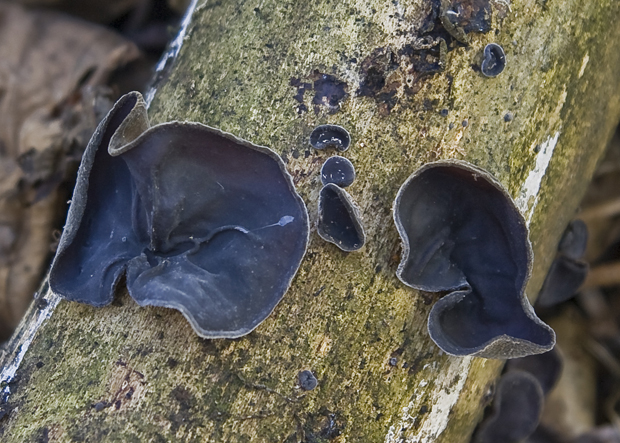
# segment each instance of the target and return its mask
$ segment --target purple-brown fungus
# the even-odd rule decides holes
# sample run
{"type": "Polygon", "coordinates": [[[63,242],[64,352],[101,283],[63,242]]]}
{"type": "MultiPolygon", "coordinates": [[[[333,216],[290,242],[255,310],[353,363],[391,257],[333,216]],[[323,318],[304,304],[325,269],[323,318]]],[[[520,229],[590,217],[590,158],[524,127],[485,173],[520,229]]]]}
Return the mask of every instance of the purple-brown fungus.
{"type": "Polygon", "coordinates": [[[66,224],[50,273],[50,284],[53,291],[70,300],[101,306],[111,303],[116,283],[125,273],[128,291],[138,304],[173,308],[182,312],[200,336],[208,338],[234,338],[249,333],[269,315],[288,288],[305,252],[308,238],[308,220],[306,208],[279,156],[266,147],[260,147],[199,123],[171,122],[149,127],[144,100],[138,92],[122,96],[98,127],[84,154],[66,224]]]}
{"type": "Polygon", "coordinates": [[[349,252],[355,251],[361,248],[365,242],[365,235],[358,209],[353,202],[351,197],[345,190],[329,182],[321,191],[319,197],[319,214],[317,230],[320,237],[329,242],[333,243],[344,251],[349,252]]]}
{"type": "Polygon", "coordinates": [[[564,233],[558,247],[558,253],[551,265],[536,302],[536,308],[548,308],[568,300],[574,295],[586,279],[589,269],[588,263],[581,259],[586,250],[588,235],[587,226],[583,221],[576,219],[569,224],[564,233]]]}
{"type": "Polygon", "coordinates": [[[473,439],[473,443],[517,443],[521,442],[534,432],[540,420],[544,398],[543,392],[536,378],[527,372],[519,371],[512,371],[504,374],[499,381],[493,403],[493,411],[480,425],[473,439]]]}
{"type": "Polygon", "coordinates": [[[506,65],[506,59],[504,51],[502,47],[495,43],[490,43],[485,46],[483,56],[483,60],[481,64],[481,72],[487,77],[496,77],[503,71],[506,65]]]}
{"type": "Polygon", "coordinates": [[[394,219],[403,243],[403,256],[397,271],[398,278],[407,285],[415,289],[434,292],[453,291],[436,302],[429,315],[428,328],[431,338],[446,353],[457,356],[472,355],[488,358],[514,358],[548,351],[555,344],[555,335],[552,329],[537,317],[524,293],[525,285],[531,273],[532,253],[525,221],[511,198],[498,181],[485,171],[463,161],[445,160],[425,165],[408,178],[399,190],[394,205],[394,219]]]}
{"type": "Polygon", "coordinates": [[[346,151],[350,147],[351,138],[349,132],[342,127],[337,125],[325,124],[316,127],[312,132],[309,140],[310,144],[314,149],[321,150],[328,148],[334,148],[342,152],[346,151]]]}
{"type": "Polygon", "coordinates": [[[321,169],[321,180],[324,186],[325,184],[332,183],[342,188],[350,186],[355,179],[355,170],[353,164],[346,158],[339,156],[332,156],[326,160],[321,169]]]}

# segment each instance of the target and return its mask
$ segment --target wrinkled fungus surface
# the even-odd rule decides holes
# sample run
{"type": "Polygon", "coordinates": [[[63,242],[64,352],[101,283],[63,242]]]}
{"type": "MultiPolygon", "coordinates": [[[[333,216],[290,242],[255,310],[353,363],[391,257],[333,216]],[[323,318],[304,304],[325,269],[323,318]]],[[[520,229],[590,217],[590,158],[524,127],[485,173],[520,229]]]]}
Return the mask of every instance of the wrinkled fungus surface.
{"type": "Polygon", "coordinates": [[[323,165],[321,171],[321,180],[324,185],[331,183],[343,188],[350,186],[355,179],[355,170],[353,164],[346,158],[339,156],[334,156],[327,159],[323,165]]]}
{"type": "Polygon", "coordinates": [[[568,300],[573,297],[585,280],[589,271],[589,264],[581,259],[586,250],[588,235],[587,227],[582,220],[573,220],[566,229],[558,246],[558,253],[551,265],[536,302],[537,308],[548,308],[568,300]]]}
{"type": "Polygon", "coordinates": [[[320,237],[329,242],[333,243],[341,249],[348,252],[356,251],[364,245],[365,241],[365,235],[358,209],[354,204],[350,195],[345,191],[334,184],[328,183],[321,191],[319,197],[319,215],[317,231],[320,237]]]}
{"type": "Polygon", "coordinates": [[[453,291],[439,300],[431,310],[428,323],[429,335],[441,349],[452,355],[472,355],[489,358],[513,358],[544,352],[552,348],[555,342],[554,331],[536,316],[524,293],[524,289],[531,272],[532,252],[524,219],[503,187],[485,171],[463,161],[447,160],[425,165],[413,174],[400,188],[394,204],[394,219],[403,243],[403,256],[397,271],[398,279],[412,288],[430,292],[453,291]]]}
{"type": "Polygon", "coordinates": [[[340,126],[327,124],[318,126],[313,130],[310,136],[310,145],[317,150],[321,150],[332,147],[342,152],[347,150],[349,148],[351,140],[350,135],[347,130],[340,126]]]}
{"type": "Polygon", "coordinates": [[[486,45],[484,49],[483,60],[481,64],[481,72],[488,77],[496,77],[503,71],[506,65],[506,57],[503,49],[499,44],[491,43],[486,45]]]}
{"type": "Polygon", "coordinates": [[[65,228],[50,273],[50,285],[55,292],[70,300],[101,306],[111,303],[118,279],[125,273],[129,294],[141,305],[163,306],[180,310],[200,336],[210,338],[236,337],[249,333],[270,314],[287,289],[305,252],[308,236],[308,220],[305,205],[297,193],[281,159],[272,151],[198,123],[170,122],[149,128],[144,101],[139,93],[130,93],[121,98],[98,127],[84,154],[65,228]]]}
{"type": "Polygon", "coordinates": [[[494,401],[492,414],[481,423],[474,439],[474,443],[517,443],[521,442],[534,432],[540,420],[544,398],[543,392],[535,377],[526,372],[518,371],[504,373],[498,384],[494,401]]]}

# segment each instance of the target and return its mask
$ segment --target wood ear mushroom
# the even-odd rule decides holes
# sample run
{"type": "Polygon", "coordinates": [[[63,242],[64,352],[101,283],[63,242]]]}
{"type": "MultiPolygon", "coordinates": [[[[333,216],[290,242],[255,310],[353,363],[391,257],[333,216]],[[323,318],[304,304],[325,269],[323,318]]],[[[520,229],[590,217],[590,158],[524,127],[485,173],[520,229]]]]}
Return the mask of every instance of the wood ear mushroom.
{"type": "Polygon", "coordinates": [[[280,158],[275,152],[199,123],[171,122],[149,127],[144,99],[136,92],[123,96],[97,128],[84,154],[66,224],[50,273],[51,289],[66,299],[103,307],[112,301],[115,287],[121,276],[126,274],[128,292],[138,304],[173,308],[182,312],[200,336],[208,338],[235,338],[249,333],[269,315],[287,290],[305,252],[308,239],[308,217],[306,208],[280,158]]]}
{"type": "Polygon", "coordinates": [[[485,171],[464,161],[446,160],[425,165],[408,178],[399,190],[394,205],[394,219],[403,244],[403,256],[396,275],[405,284],[415,289],[434,292],[452,291],[434,304],[429,316],[428,329],[432,340],[448,354],[459,356],[471,355],[480,357],[506,359],[549,351],[555,345],[555,335],[552,329],[537,317],[523,291],[531,273],[532,253],[525,221],[508,194],[498,181],[485,171]]]}

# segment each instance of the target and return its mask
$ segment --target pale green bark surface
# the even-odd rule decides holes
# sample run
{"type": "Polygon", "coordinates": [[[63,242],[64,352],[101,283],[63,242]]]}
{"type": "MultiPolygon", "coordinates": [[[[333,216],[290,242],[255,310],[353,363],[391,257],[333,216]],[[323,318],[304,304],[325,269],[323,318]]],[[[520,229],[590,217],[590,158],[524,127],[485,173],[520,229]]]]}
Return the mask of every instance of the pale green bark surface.
{"type": "Polygon", "coordinates": [[[361,209],[368,240],[361,252],[347,254],[320,239],[313,228],[308,251],[290,290],[271,316],[251,334],[238,340],[206,340],[198,338],[180,313],[166,309],[138,307],[121,289],[114,304],[101,309],[63,301],[39,330],[20,367],[9,401],[13,411],[0,422],[2,442],[36,441],[43,434],[51,441],[321,442],[466,442],[475,426],[502,362],[443,356],[426,333],[426,320],[435,295],[417,293],[400,283],[394,275],[400,256],[400,241],[392,221],[391,204],[400,185],[420,164],[441,158],[462,158],[490,171],[504,183],[529,219],[535,256],[534,275],[528,290],[531,299],[541,284],[563,228],[571,218],[618,118],[620,6],[616,1],[513,1],[510,12],[500,1],[495,1],[492,32],[472,35],[471,45],[449,51],[444,72],[407,81],[408,60],[401,59],[386,81],[397,93],[390,113],[375,98],[358,96],[364,61],[373,51],[389,47],[396,53],[413,41],[428,2],[343,1],[318,3],[289,0],[199,2],[177,62],[160,86],[150,111],[153,123],[176,119],[204,122],[281,153],[315,222],[321,163],[331,152],[312,152],[306,142],[313,127],[321,123],[337,123],[349,129],[354,143],[344,155],[355,164],[358,179],[348,189],[361,209]],[[291,77],[307,83],[315,69],[345,82],[347,95],[334,113],[311,103],[315,91],[305,91],[304,102],[309,111],[299,114],[291,77]],[[503,45],[509,65],[500,76],[489,80],[472,68],[489,41],[503,45]],[[296,387],[297,373],[307,368],[320,380],[317,389],[304,393],[296,387]],[[109,406],[98,412],[93,406],[100,401],[109,406]],[[511,122],[503,121],[507,111],[515,116],[511,122]],[[388,363],[393,355],[399,360],[395,367],[388,363]]]}

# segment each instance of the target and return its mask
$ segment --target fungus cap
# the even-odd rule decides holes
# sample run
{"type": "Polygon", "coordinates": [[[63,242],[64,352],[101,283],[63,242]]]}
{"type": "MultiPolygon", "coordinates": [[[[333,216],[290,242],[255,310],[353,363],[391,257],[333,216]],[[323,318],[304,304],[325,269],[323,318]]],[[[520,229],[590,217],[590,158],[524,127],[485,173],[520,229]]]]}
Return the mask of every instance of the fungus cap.
{"type": "Polygon", "coordinates": [[[589,264],[581,258],[587,247],[588,232],[586,224],[582,221],[577,219],[570,222],[565,230],[558,246],[558,252],[550,267],[536,301],[536,308],[548,308],[569,300],[573,297],[585,280],[589,271],[589,264]]]}
{"type": "Polygon", "coordinates": [[[139,304],[173,308],[182,312],[200,336],[208,338],[235,338],[249,333],[269,315],[286,291],[304,255],[308,239],[308,220],[306,208],[279,156],[268,148],[255,145],[213,128],[198,123],[178,122],[165,123],[149,128],[144,101],[139,93],[130,93],[121,98],[98,127],[84,154],[66,224],[50,273],[50,284],[53,291],[70,300],[101,306],[111,303],[118,279],[126,272],[128,292],[139,304]]]}
{"type": "Polygon", "coordinates": [[[358,250],[365,244],[365,235],[358,208],[354,204],[350,195],[344,190],[334,184],[329,183],[322,188],[319,197],[319,216],[317,224],[317,231],[320,237],[329,242],[334,244],[344,251],[349,252],[358,250]]]}
{"type": "Polygon", "coordinates": [[[503,48],[499,45],[495,43],[490,43],[485,46],[483,54],[483,60],[481,64],[481,72],[487,77],[495,77],[502,73],[506,65],[506,57],[503,48]]]}
{"type": "Polygon", "coordinates": [[[312,132],[309,140],[310,144],[314,149],[321,150],[331,147],[343,152],[349,148],[351,140],[349,132],[342,127],[337,125],[326,124],[317,126],[312,132]]]}
{"type": "Polygon", "coordinates": [[[325,161],[321,169],[321,180],[324,186],[331,183],[343,188],[350,186],[355,179],[355,170],[353,164],[346,158],[339,156],[332,156],[325,161]]]}
{"type": "Polygon", "coordinates": [[[540,420],[544,398],[543,392],[536,378],[527,372],[521,371],[512,371],[504,374],[498,383],[493,404],[493,412],[480,425],[473,440],[474,443],[517,443],[521,442],[534,432],[540,420]]]}
{"type": "Polygon", "coordinates": [[[415,289],[432,292],[453,291],[436,302],[429,315],[428,328],[430,336],[441,349],[452,355],[472,355],[489,358],[514,358],[547,351],[553,347],[556,338],[553,330],[536,316],[524,292],[525,285],[530,276],[532,263],[532,253],[525,221],[510,197],[498,181],[485,171],[464,161],[444,160],[425,165],[409,177],[401,187],[394,202],[394,220],[402,240],[403,255],[397,271],[398,278],[405,284],[415,289]]]}

